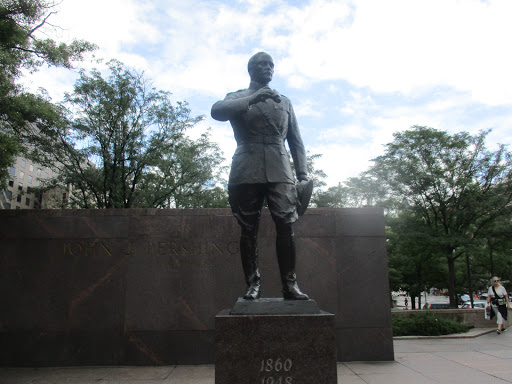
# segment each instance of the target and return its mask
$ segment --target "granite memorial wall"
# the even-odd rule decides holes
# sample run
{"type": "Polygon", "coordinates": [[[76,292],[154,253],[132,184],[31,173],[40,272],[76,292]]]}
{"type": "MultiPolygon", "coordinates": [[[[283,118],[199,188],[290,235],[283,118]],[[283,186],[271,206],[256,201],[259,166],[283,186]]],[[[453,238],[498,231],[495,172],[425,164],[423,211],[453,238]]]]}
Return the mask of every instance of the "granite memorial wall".
{"type": "MultiPolygon", "coordinates": [[[[240,229],[229,209],[163,210],[151,209],[129,209],[125,210],[36,210],[0,211],[0,357],[1,365],[146,365],[214,363],[215,317],[221,310],[231,308],[245,290],[238,246],[240,229]]],[[[371,208],[359,209],[310,209],[294,226],[297,249],[297,274],[301,289],[317,302],[322,310],[335,314],[337,354],[338,361],[369,360],[394,360],[383,210],[371,208]]],[[[259,234],[262,297],[281,297],[281,286],[275,252],[275,229],[269,213],[264,211],[259,234]]]]}

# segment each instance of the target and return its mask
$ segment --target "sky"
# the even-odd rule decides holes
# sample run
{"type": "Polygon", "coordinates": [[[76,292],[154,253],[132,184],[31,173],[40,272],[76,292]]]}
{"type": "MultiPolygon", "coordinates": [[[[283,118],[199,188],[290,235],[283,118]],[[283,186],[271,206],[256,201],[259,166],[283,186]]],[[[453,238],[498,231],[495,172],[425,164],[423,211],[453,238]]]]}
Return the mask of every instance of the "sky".
{"type": "MultiPolygon", "coordinates": [[[[510,48],[512,0],[244,0],[179,0],[62,0],[49,20],[57,29],[47,29],[46,33],[60,41],[69,41],[73,38],[85,39],[98,45],[95,57],[102,62],[87,60],[82,64],[86,68],[104,68],[109,59],[116,58],[132,68],[143,71],[158,89],[170,91],[176,101],[187,101],[194,115],[204,115],[205,119],[190,134],[194,137],[211,127],[213,140],[221,146],[228,165],[236,146],[229,122],[217,122],[210,117],[211,106],[230,92],[249,87],[247,61],[256,52],[265,51],[273,57],[275,65],[274,78],[270,85],[292,101],[306,148],[312,154],[322,154],[314,165],[327,174],[327,188],[367,170],[372,159],[384,153],[384,145],[392,141],[394,132],[404,131],[415,125],[427,126],[452,133],[466,131],[475,134],[484,129],[492,129],[486,142],[491,149],[498,143],[512,145],[512,52],[510,48]]],[[[26,79],[27,87],[44,87],[55,101],[61,101],[65,92],[71,92],[78,73],[68,70],[43,68],[26,79]]]]}

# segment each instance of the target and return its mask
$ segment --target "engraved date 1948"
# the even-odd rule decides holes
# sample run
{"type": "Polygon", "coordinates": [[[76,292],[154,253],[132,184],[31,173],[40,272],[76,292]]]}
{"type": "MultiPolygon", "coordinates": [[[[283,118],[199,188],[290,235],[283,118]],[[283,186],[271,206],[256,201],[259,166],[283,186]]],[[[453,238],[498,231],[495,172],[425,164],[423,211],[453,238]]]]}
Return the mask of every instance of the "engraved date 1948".
{"type": "Polygon", "coordinates": [[[260,384],[292,384],[292,377],[287,375],[289,375],[293,365],[292,359],[280,359],[282,358],[273,359],[272,358],[261,360],[260,373],[269,374],[273,376],[262,376],[260,384]]]}

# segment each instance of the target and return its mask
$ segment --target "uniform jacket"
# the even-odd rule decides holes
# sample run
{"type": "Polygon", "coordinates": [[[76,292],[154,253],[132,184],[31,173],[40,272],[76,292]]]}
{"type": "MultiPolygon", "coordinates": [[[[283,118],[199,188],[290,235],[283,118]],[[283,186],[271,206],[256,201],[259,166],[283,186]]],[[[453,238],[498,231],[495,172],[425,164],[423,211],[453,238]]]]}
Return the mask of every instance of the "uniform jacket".
{"type": "Polygon", "coordinates": [[[252,82],[250,88],[227,94],[225,99],[214,104],[212,108],[212,117],[218,115],[218,111],[223,110],[223,116],[228,116],[233,129],[237,147],[233,156],[229,180],[230,185],[274,182],[295,183],[285,145],[286,139],[294,162],[296,173],[298,179],[305,178],[307,174],[306,153],[291,102],[288,98],[281,96],[281,101],[277,102],[271,99],[248,106],[246,97],[251,95],[260,88],[252,82]]]}

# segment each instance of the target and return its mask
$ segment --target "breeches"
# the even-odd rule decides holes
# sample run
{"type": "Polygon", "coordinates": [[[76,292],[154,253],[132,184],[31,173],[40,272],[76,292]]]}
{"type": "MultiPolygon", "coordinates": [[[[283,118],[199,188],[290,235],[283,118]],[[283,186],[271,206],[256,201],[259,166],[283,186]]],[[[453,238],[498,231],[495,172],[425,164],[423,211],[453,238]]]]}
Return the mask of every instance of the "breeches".
{"type": "Polygon", "coordinates": [[[266,199],[271,215],[275,223],[278,235],[291,231],[291,225],[298,219],[297,208],[297,203],[298,199],[295,185],[287,183],[264,183],[260,184],[252,184],[228,185],[229,201],[233,214],[242,228],[242,234],[247,235],[256,236],[258,229],[261,213],[264,201],[266,199]]]}

